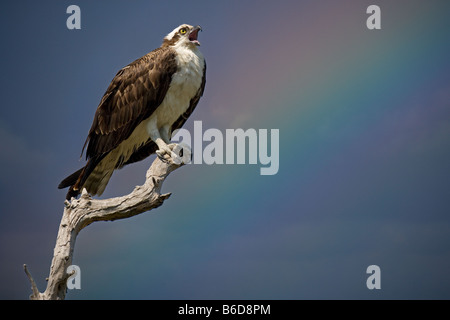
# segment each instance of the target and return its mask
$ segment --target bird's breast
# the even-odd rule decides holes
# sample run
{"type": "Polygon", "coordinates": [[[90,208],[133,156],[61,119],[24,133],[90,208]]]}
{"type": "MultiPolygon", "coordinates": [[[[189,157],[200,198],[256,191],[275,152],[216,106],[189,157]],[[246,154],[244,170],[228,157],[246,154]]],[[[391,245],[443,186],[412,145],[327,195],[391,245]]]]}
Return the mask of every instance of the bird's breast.
{"type": "Polygon", "coordinates": [[[196,96],[201,85],[203,76],[204,61],[203,57],[199,51],[185,48],[178,48],[177,50],[176,60],[178,67],[177,71],[173,74],[170,86],[164,100],[154,113],[157,118],[157,126],[160,128],[166,125],[172,125],[189,107],[191,99],[196,96]]]}

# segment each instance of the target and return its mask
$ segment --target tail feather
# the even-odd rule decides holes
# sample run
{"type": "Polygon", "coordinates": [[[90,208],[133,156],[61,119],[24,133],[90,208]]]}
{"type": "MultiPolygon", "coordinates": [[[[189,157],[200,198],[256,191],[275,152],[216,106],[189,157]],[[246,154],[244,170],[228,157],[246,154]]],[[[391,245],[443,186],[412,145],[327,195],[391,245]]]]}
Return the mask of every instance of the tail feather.
{"type": "Polygon", "coordinates": [[[102,162],[106,155],[105,153],[103,155],[89,159],[85,167],[81,168],[64,179],[58,186],[59,189],[69,187],[66,197],[67,201],[73,197],[77,197],[81,192],[84,187],[92,195],[101,195],[103,192],[114,170],[114,162],[110,168],[111,162],[106,161],[102,162]]]}
{"type": "Polygon", "coordinates": [[[61,182],[58,186],[58,189],[65,189],[63,188],[69,187],[69,189],[66,195],[66,199],[69,200],[73,197],[75,197],[75,198],[79,195],[80,191],[78,187],[77,187],[85,174],[85,171],[86,167],[83,167],[70,175],[63,180],[61,182]]]}
{"type": "Polygon", "coordinates": [[[84,169],[84,167],[73,173],[61,181],[59,185],[58,184],[58,189],[62,189],[75,185],[82,172],[84,169]]]}
{"type": "Polygon", "coordinates": [[[114,171],[114,167],[108,168],[102,167],[104,168],[97,169],[91,172],[91,173],[83,185],[83,188],[86,188],[88,192],[92,195],[96,195],[101,196],[103,193],[114,171]]]}
{"type": "Polygon", "coordinates": [[[75,198],[80,194],[80,190],[76,190],[75,191],[74,186],[70,186],[70,187],[66,195],[66,200],[71,200],[71,198],[75,198]]]}

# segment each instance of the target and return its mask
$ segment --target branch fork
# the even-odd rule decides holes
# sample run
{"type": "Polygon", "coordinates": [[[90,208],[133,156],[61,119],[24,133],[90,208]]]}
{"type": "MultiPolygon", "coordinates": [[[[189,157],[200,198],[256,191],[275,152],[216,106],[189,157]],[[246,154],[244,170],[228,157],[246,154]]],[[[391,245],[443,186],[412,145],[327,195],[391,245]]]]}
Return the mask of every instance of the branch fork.
{"type": "Polygon", "coordinates": [[[170,197],[170,193],[162,194],[160,193],[162,185],[166,177],[173,171],[181,166],[172,162],[162,161],[158,158],[156,158],[146,173],[146,182],[141,186],[135,187],[133,191],[127,195],[108,199],[92,199],[85,189],[83,191],[79,199],[72,198],[70,202],[65,200],[64,205],[64,209],[58,233],[52,262],[46,290],[42,293],[38,290],[37,286],[26,265],[24,265],[24,270],[31,284],[32,293],[30,297],[31,300],[64,300],[67,288],[67,279],[72,275],[66,271],[72,262],[73,252],[77,236],[80,231],[91,223],[98,221],[112,221],[131,217],[156,208],[162,205],[164,201],[170,197]]]}

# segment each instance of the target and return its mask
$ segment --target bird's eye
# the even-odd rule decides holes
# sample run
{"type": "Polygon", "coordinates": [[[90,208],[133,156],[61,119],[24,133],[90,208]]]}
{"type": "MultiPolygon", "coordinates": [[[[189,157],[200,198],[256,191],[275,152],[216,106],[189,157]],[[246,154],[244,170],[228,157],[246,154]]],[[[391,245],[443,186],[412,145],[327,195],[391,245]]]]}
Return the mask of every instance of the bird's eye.
{"type": "Polygon", "coordinates": [[[183,35],[187,33],[187,29],[185,28],[181,28],[179,31],[179,33],[183,35]]]}

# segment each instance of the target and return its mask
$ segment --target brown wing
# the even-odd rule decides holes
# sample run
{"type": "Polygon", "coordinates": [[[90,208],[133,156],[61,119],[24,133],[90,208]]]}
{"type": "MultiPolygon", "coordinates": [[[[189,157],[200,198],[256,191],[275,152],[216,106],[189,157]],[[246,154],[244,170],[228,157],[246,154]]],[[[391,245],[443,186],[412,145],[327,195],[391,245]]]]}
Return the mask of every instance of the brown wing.
{"type": "Polygon", "coordinates": [[[113,79],[106,91],[96,111],[92,125],[82,151],[86,148],[86,166],[66,178],[59,184],[58,188],[70,187],[67,197],[76,196],[90,174],[101,160],[112,150],[129,137],[139,123],[150,116],[162,102],[168,90],[173,75],[177,69],[175,58],[175,53],[171,48],[159,48],[140,58],[120,70],[113,79]]]}
{"type": "MultiPolygon", "coordinates": [[[[172,126],[171,131],[172,132],[182,127],[194,110],[203,94],[205,88],[206,80],[206,64],[205,62],[204,67],[202,82],[201,86],[198,91],[195,97],[191,99],[189,108],[176,120],[172,126]]],[[[151,140],[150,140],[138,149],[131,155],[129,159],[124,165],[125,165],[140,161],[146,158],[152,154],[157,150],[156,144],[151,140]]]]}
{"type": "Polygon", "coordinates": [[[175,52],[169,48],[159,48],[133,62],[119,71],[111,82],[98,107],[90,130],[83,149],[87,146],[86,153],[86,159],[96,157],[112,150],[129,137],[139,123],[150,116],[162,102],[170,85],[172,75],[176,72],[177,66],[175,59],[175,52]]]}

